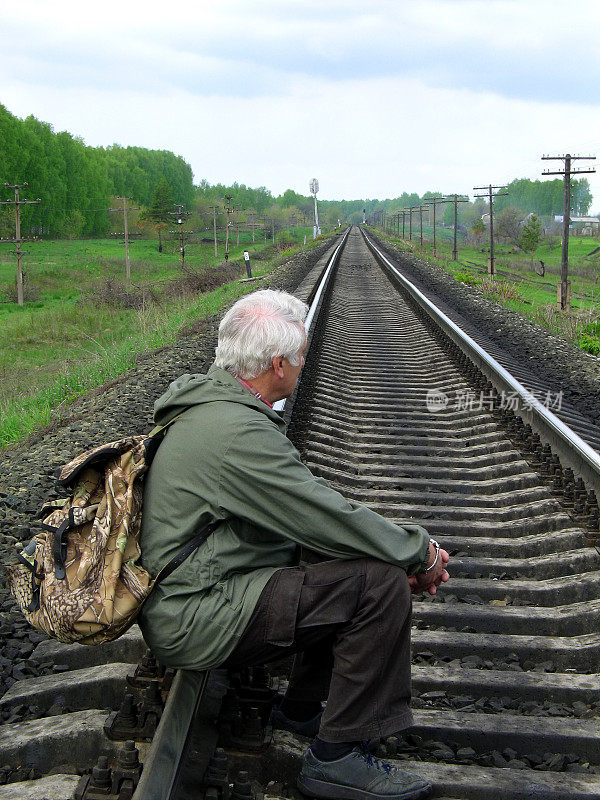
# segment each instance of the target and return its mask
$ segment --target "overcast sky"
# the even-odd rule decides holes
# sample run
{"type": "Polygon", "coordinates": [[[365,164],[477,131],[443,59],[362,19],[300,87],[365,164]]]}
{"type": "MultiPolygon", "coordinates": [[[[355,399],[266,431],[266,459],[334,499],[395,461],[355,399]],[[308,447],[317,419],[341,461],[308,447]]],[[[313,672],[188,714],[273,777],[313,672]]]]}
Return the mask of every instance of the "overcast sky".
{"type": "MultiPolygon", "coordinates": [[[[323,199],[381,198],[429,190],[473,194],[473,186],[504,183],[518,177],[537,179],[550,164],[540,161],[541,154],[600,154],[600,1],[574,0],[568,4],[554,0],[360,0],[179,0],[173,3],[104,0],[101,4],[67,0],[23,0],[19,3],[4,2],[0,10],[1,102],[19,118],[31,114],[94,145],[122,144],[172,150],[192,164],[195,180],[265,186],[276,194],[290,188],[307,195],[309,178],[318,177],[323,199]]],[[[593,211],[600,212],[600,175],[588,175],[594,196],[593,211]]]]}

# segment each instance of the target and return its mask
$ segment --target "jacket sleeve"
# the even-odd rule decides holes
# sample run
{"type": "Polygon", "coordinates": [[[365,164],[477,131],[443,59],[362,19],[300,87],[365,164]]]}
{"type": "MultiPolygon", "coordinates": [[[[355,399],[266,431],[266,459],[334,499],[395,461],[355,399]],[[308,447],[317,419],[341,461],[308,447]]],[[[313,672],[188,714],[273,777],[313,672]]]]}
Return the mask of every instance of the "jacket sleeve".
{"type": "Polygon", "coordinates": [[[301,461],[298,453],[288,439],[268,419],[250,422],[237,432],[227,447],[219,478],[219,505],[223,510],[256,526],[281,535],[330,557],[339,558],[372,557],[401,566],[410,574],[417,572],[427,563],[429,538],[425,529],[417,524],[396,525],[361,504],[348,501],[323,480],[315,477],[301,461]]]}

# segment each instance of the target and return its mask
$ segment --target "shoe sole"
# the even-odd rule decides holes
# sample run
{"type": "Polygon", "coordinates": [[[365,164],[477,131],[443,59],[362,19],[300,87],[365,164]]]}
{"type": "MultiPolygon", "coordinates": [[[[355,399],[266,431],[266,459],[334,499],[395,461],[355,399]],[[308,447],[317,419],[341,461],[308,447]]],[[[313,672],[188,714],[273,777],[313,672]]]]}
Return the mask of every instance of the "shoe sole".
{"type": "Polygon", "coordinates": [[[373,793],[353,787],[305,777],[300,775],[297,781],[297,786],[304,794],[317,798],[330,798],[334,800],[423,800],[429,796],[432,787],[428,784],[420,788],[396,794],[379,794],[373,793]]]}

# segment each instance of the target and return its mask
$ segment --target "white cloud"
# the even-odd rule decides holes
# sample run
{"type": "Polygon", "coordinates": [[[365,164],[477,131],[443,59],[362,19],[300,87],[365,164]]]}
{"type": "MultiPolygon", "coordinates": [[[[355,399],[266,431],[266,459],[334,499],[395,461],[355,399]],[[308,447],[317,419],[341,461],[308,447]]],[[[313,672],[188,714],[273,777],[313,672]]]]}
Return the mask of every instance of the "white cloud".
{"type": "MultiPolygon", "coordinates": [[[[319,0],[230,0],[225,4],[183,0],[170,10],[154,0],[142,3],[108,0],[100,7],[71,0],[30,0],[0,10],[0,46],[3,52],[3,102],[13,114],[37,116],[96,145],[116,142],[171,149],[191,162],[197,179],[263,184],[277,192],[289,187],[305,192],[309,177],[319,176],[323,197],[387,196],[428,189],[468,192],[479,183],[508,181],[515,177],[539,178],[544,164],[538,159],[545,151],[600,152],[600,111],[595,87],[600,77],[600,62],[595,40],[600,14],[597,0],[579,0],[567,13],[557,0],[383,0],[369,9],[362,0],[333,0],[325,5],[319,0]]],[[[596,195],[600,207],[600,182],[590,175],[596,195]]]]}

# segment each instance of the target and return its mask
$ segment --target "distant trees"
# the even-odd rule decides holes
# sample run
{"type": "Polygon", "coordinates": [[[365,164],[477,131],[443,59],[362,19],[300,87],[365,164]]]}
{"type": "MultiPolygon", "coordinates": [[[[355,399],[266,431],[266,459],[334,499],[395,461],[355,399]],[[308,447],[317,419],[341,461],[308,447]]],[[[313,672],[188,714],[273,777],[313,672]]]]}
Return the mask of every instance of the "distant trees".
{"type": "Polygon", "coordinates": [[[134,201],[145,206],[150,206],[158,182],[164,178],[178,202],[190,203],[193,197],[192,169],[182,158],[167,151],[155,151],[137,147],[124,148],[116,145],[107,148],[86,146],[83,141],[67,132],[55,133],[50,125],[30,116],[23,120],[12,115],[0,104],[0,141],[2,145],[0,167],[0,183],[28,183],[27,196],[41,198],[42,204],[23,208],[22,225],[23,233],[56,236],[104,235],[110,228],[108,212],[111,195],[131,196],[134,201]]]}
{"type": "MultiPolygon", "coordinates": [[[[559,178],[555,180],[543,180],[516,179],[507,185],[508,196],[499,196],[495,201],[496,210],[500,211],[506,207],[511,206],[525,213],[533,212],[540,216],[551,216],[563,213],[563,201],[564,195],[563,180],[559,178]]],[[[574,215],[584,215],[588,213],[592,198],[588,181],[585,179],[573,180],[571,184],[573,201],[571,210],[574,215]]]]}

